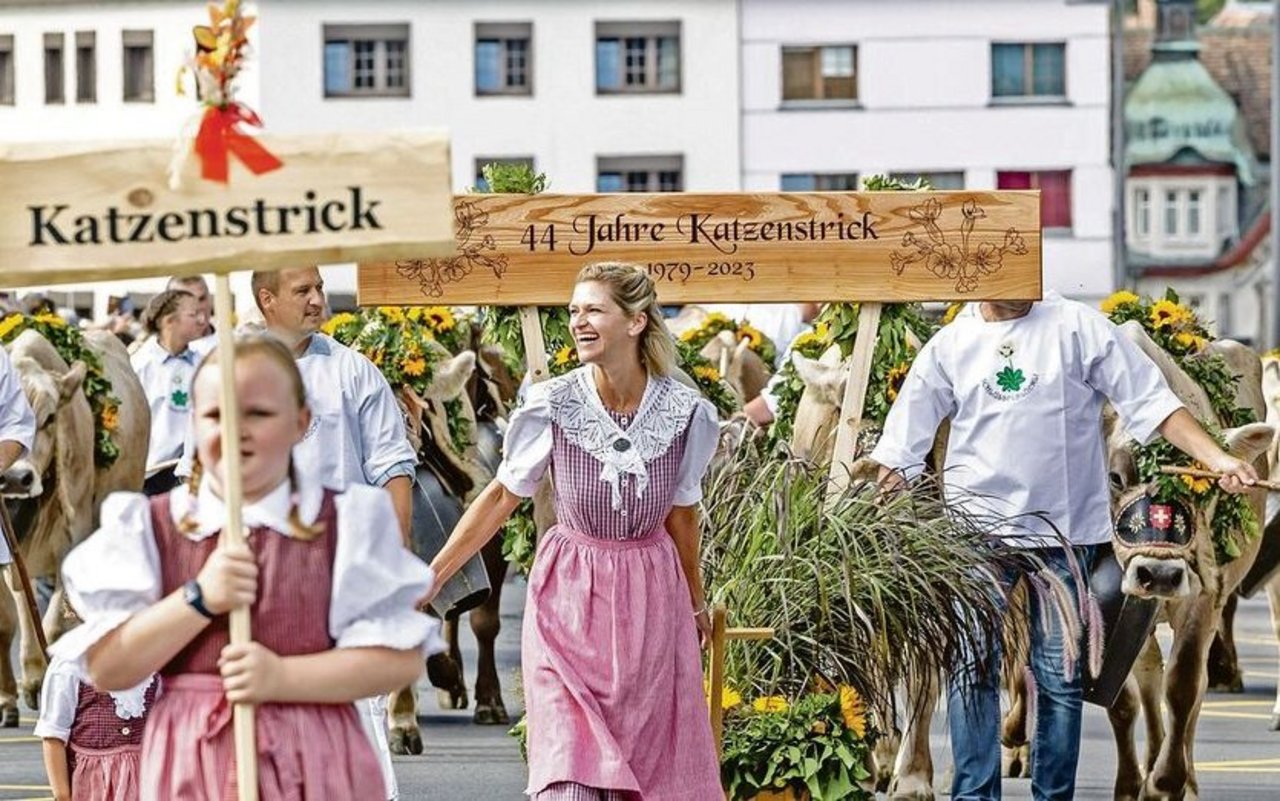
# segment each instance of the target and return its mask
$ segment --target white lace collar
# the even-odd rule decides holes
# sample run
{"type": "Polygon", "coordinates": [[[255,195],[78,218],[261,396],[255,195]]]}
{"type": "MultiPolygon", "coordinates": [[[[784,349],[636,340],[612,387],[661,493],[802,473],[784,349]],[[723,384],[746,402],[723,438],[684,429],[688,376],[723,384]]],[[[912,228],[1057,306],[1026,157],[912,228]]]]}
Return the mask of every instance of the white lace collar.
{"type": "Polygon", "coordinates": [[[620,510],[622,505],[621,480],[624,473],[636,476],[636,498],[642,498],[649,481],[647,463],[664,454],[674,440],[684,432],[700,395],[669,377],[649,377],[643,397],[629,425],[624,430],[607,411],[597,389],[593,367],[586,365],[550,382],[547,390],[550,415],[570,442],[588,453],[601,464],[600,480],[610,484],[613,509],[620,510]]]}
{"type": "MultiPolygon", "coordinates": [[[[290,510],[296,499],[300,519],[306,525],[313,524],[319,514],[324,488],[319,483],[302,481],[296,496],[290,490],[290,483],[287,479],[258,501],[242,504],[242,522],[246,532],[252,527],[266,527],[289,537],[292,527],[288,520],[290,510]]],[[[184,483],[174,488],[170,496],[171,517],[178,524],[188,515],[192,515],[197,523],[196,529],[184,536],[193,541],[201,541],[222,530],[226,522],[226,508],[222,499],[215,494],[209,481],[201,481],[195,500],[190,495],[188,485],[184,483]]]]}
{"type": "Polygon", "coordinates": [[[113,700],[116,716],[123,720],[133,719],[142,717],[146,711],[146,693],[157,678],[157,674],[152,674],[141,683],[129,689],[109,693],[113,700]]]}

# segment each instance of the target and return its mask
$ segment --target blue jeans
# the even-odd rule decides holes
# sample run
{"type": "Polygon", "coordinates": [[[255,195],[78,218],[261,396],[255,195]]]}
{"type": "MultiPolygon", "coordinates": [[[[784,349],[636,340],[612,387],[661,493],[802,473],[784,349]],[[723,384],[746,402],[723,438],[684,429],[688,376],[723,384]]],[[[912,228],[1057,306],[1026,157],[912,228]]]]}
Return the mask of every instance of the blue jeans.
{"type": "MultiPolygon", "coordinates": [[[[1038,801],[1062,801],[1073,798],[1079,751],[1082,711],[1081,663],[1085,660],[1082,641],[1076,651],[1081,654],[1070,676],[1063,669],[1064,631],[1056,611],[1042,617],[1036,591],[1029,594],[1030,665],[1036,684],[1036,721],[1032,744],[1032,797],[1038,801]]],[[[1000,703],[999,690],[1001,644],[999,639],[975,659],[967,660],[951,678],[948,694],[948,719],[954,764],[951,801],[998,801],[1001,797],[1000,703]]],[[[1058,575],[1073,593],[1079,593],[1067,559],[1067,551],[1057,548],[1034,551],[1051,571],[1058,575]]],[[[1077,546],[1073,550],[1082,577],[1087,581],[1095,550],[1095,546],[1077,546]]],[[[1023,572],[1009,569],[1000,579],[1007,593],[1023,572]]]]}

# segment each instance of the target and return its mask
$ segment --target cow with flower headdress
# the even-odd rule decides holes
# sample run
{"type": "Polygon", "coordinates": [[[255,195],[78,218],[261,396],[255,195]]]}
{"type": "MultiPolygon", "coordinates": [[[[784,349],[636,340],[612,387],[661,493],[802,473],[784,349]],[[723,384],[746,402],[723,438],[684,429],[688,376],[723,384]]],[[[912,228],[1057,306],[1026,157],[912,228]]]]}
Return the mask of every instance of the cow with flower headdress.
{"type": "MultiPolygon", "coordinates": [[[[1118,635],[1144,645],[1131,674],[1108,709],[1119,749],[1115,798],[1186,799],[1199,798],[1192,751],[1197,720],[1207,681],[1207,658],[1226,606],[1252,566],[1260,547],[1260,524],[1265,518],[1265,499],[1262,490],[1229,496],[1204,476],[1164,474],[1162,466],[1195,467],[1161,439],[1143,447],[1134,442],[1108,417],[1108,457],[1113,491],[1114,543],[1125,596],[1158,604],[1158,619],[1173,628],[1173,642],[1166,664],[1154,639],[1138,631],[1112,631],[1107,649],[1118,635]],[[1147,741],[1145,760],[1139,761],[1132,738],[1139,709],[1144,713],[1147,741]]],[[[1172,292],[1154,301],[1125,293],[1111,297],[1102,307],[1118,328],[1156,363],[1180,401],[1235,455],[1252,463],[1263,477],[1276,428],[1256,421],[1264,418],[1260,357],[1246,347],[1228,340],[1211,341],[1204,327],[1172,292]]]]}
{"type": "MultiPolygon", "coordinates": [[[[62,556],[97,527],[100,502],[112,491],[141,491],[150,429],[150,413],[143,390],[120,340],[105,331],[82,333],[55,315],[11,315],[0,321],[0,340],[7,348],[25,394],[35,414],[37,429],[34,447],[0,476],[0,491],[12,510],[20,551],[31,576],[55,580],[55,591],[42,624],[50,641],[63,629],[61,590],[57,582],[62,556]]],[[[7,601],[0,604],[0,688],[0,718],[7,727],[18,725],[17,684],[8,656],[16,622],[20,634],[21,690],[25,704],[37,708],[46,661],[28,615],[16,612],[24,604],[14,585],[16,608],[7,601]]]]}

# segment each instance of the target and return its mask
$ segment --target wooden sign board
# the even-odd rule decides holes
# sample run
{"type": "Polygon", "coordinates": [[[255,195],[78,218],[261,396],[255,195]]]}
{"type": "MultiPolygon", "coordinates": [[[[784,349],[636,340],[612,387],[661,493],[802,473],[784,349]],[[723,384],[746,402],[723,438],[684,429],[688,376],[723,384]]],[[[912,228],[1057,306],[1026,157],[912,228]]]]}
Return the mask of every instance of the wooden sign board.
{"type": "Polygon", "coordinates": [[[662,302],[899,301],[997,299],[1038,299],[1042,297],[1040,203],[1038,191],[962,191],[958,192],[901,192],[716,194],[464,195],[453,198],[457,252],[445,259],[424,253],[411,260],[361,262],[357,278],[360,305],[470,304],[485,305],[551,305],[567,303],[577,271],[597,260],[641,263],[656,280],[662,302]]]}
{"type": "Polygon", "coordinates": [[[284,163],[281,168],[255,176],[233,158],[229,184],[202,180],[199,161],[193,154],[183,164],[179,189],[170,189],[167,172],[174,155],[173,140],[113,145],[0,145],[0,286],[19,286],[77,281],[110,280],[183,273],[274,268],[373,259],[451,255],[454,251],[448,139],[439,132],[423,133],[255,137],[284,163]]]}

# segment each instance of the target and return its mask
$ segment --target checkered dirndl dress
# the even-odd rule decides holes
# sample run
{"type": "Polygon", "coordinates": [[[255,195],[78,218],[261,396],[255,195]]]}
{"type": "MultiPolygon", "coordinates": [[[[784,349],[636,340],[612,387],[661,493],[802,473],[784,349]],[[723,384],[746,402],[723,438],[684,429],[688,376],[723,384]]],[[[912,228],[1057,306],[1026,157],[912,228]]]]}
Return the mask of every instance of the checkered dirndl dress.
{"type": "Polygon", "coordinates": [[[67,751],[73,801],[97,801],[108,798],[123,801],[136,801],[140,797],[139,764],[146,714],[155,700],[158,684],[154,676],[142,697],[142,715],[123,716],[115,698],[109,693],[96,691],[88,682],[80,682],[74,719],[68,736],[67,751]]]}
{"type": "Polygon", "coordinates": [[[580,370],[547,383],[551,433],[549,468],[553,475],[557,524],[541,538],[531,576],[522,634],[523,677],[528,720],[529,794],[539,801],[706,801],[723,797],[704,695],[700,651],[687,584],[673,540],[663,526],[682,481],[698,489],[710,452],[685,460],[691,420],[701,414],[702,433],[715,429],[715,412],[695,408],[705,400],[673,379],[654,377],[633,420],[604,409],[589,377],[580,370]]]}
{"type": "MultiPolygon", "coordinates": [[[[162,669],[163,691],[149,718],[143,744],[142,773],[143,801],[222,801],[236,798],[232,708],[227,702],[216,660],[230,640],[228,618],[222,615],[207,626],[162,669]]],[[[382,800],[386,798],[380,766],[352,704],[264,703],[255,706],[260,798],[264,801],[293,801],[300,798],[382,800]]],[[[253,638],[281,657],[316,653],[333,649],[328,623],[337,531],[335,492],[326,489],[317,520],[324,532],[310,542],[288,537],[259,526],[250,529],[247,541],[259,565],[259,596],[250,609],[253,638]]],[[[170,593],[195,576],[219,541],[216,536],[194,541],[182,535],[173,520],[168,494],[151,498],[151,519],[160,560],[163,596],[170,593]]]]}

